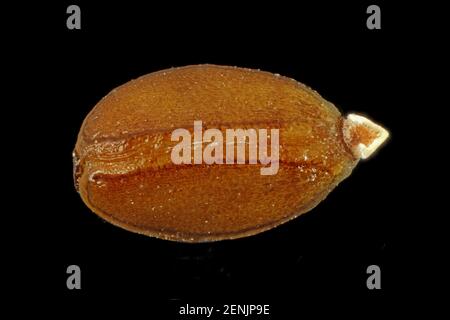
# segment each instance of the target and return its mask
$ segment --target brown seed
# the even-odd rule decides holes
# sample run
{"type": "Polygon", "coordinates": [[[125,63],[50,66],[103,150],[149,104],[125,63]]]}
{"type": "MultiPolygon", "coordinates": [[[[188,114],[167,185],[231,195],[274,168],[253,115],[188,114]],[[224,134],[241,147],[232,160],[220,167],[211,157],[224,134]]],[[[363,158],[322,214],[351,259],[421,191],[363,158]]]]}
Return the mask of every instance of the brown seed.
{"type": "MultiPolygon", "coordinates": [[[[268,230],[312,209],[341,181],[348,176],[361,158],[367,158],[388,136],[387,131],[364,117],[352,114],[344,119],[335,106],[322,98],[319,94],[295,80],[261,71],[231,67],[208,65],[198,65],[160,71],[143,76],[114,89],[96,105],[83,122],[73,154],[75,184],[84,202],[98,215],[113,224],[134,232],[175,241],[197,242],[239,238],[268,230]],[[226,129],[279,129],[279,169],[274,175],[262,175],[260,169],[268,166],[260,162],[249,164],[250,155],[244,164],[238,164],[235,151],[233,159],[235,164],[175,164],[171,157],[173,148],[179,141],[172,141],[171,134],[176,128],[185,128],[192,133],[194,121],[202,121],[203,130],[216,128],[226,136],[226,129]]],[[[207,143],[203,141],[192,148],[202,148],[207,143]]]]}

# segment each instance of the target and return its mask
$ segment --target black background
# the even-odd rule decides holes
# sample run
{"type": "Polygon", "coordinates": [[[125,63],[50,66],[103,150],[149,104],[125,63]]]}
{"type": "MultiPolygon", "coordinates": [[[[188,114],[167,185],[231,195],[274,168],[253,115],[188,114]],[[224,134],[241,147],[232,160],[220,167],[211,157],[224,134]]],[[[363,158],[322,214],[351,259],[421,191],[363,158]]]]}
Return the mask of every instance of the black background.
{"type": "MultiPolygon", "coordinates": [[[[313,300],[344,302],[343,306],[365,305],[372,310],[386,306],[399,294],[402,267],[401,224],[405,211],[402,189],[410,183],[405,174],[414,165],[403,162],[408,134],[404,115],[416,113],[415,104],[405,104],[411,57],[406,52],[411,37],[418,35],[417,31],[406,24],[404,7],[377,1],[382,11],[382,30],[366,29],[366,8],[373,2],[297,4],[249,2],[245,4],[227,1],[181,4],[173,2],[156,5],[127,1],[118,4],[84,1],[62,2],[55,5],[41,4],[27,14],[34,27],[24,31],[29,36],[22,65],[30,65],[27,79],[16,84],[33,87],[21,99],[34,98],[25,107],[30,130],[28,137],[36,135],[38,139],[27,148],[39,173],[30,200],[17,203],[20,218],[27,219],[26,229],[29,242],[19,254],[26,275],[26,265],[37,271],[31,287],[51,301],[82,308],[100,301],[102,306],[121,306],[130,301],[133,310],[143,310],[148,316],[160,311],[165,319],[175,317],[178,307],[186,303],[195,304],[254,303],[271,305],[273,318],[278,319],[289,313],[297,314],[313,300]],[[340,185],[314,210],[282,226],[255,236],[237,240],[202,244],[183,244],[150,238],[125,231],[102,221],[85,206],[73,187],[71,154],[83,119],[95,104],[113,88],[141,75],[166,68],[199,63],[208,63],[257,68],[291,77],[310,86],[341,109],[344,114],[354,111],[362,112],[389,128],[392,137],[376,156],[359,164],[351,176],[340,185]],[[72,264],[80,265],[82,272],[82,289],[70,291],[66,287],[66,267],[72,264]],[[71,4],[79,4],[82,12],[82,30],[66,29],[66,7],[71,4]],[[381,267],[381,290],[368,290],[366,268],[373,263],[381,267]]],[[[25,42],[24,38],[16,37],[16,45],[25,42]]],[[[30,288],[23,285],[19,289],[30,293],[30,288]]]]}

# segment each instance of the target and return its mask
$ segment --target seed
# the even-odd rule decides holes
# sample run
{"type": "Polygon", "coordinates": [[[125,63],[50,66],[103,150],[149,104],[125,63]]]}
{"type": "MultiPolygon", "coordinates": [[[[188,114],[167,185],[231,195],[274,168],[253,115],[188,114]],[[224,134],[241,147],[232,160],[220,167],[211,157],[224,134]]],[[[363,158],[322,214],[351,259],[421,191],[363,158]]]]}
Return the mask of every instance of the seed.
{"type": "MultiPolygon", "coordinates": [[[[386,130],[364,117],[353,114],[343,117],[335,106],[322,98],[319,94],[302,84],[285,77],[261,71],[213,65],[198,65],[166,70],[145,75],[118,88],[99,102],[83,122],[73,155],[75,185],[86,205],[98,215],[113,224],[134,232],[175,241],[198,242],[232,239],[252,235],[275,227],[312,209],[340,182],[348,176],[360,160],[368,157],[389,137],[386,130]],[[171,133],[178,128],[184,128],[193,135],[193,121],[202,121],[207,128],[216,128],[224,134],[227,129],[271,129],[279,129],[279,168],[274,175],[262,175],[260,169],[266,165],[260,162],[236,162],[227,163],[175,164],[171,158],[171,151],[178,142],[171,140],[171,133]]],[[[271,151],[268,147],[265,156],[271,151]]]]}

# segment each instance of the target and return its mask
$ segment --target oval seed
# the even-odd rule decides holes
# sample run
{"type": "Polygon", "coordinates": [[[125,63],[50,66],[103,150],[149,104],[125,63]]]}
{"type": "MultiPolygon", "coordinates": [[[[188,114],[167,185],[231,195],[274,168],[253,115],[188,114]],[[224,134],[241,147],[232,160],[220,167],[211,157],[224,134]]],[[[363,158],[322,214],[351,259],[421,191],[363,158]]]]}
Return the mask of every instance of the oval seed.
{"type": "Polygon", "coordinates": [[[160,71],[143,76],[114,89],[96,105],[83,122],[73,154],[75,185],[86,205],[99,216],[111,223],[133,232],[175,241],[198,242],[231,239],[252,235],[275,227],[312,209],[341,181],[349,175],[360,159],[368,158],[389,136],[386,130],[364,117],[353,114],[343,117],[334,105],[323,99],[319,94],[295,80],[262,71],[213,65],[198,65],[160,71]]]}

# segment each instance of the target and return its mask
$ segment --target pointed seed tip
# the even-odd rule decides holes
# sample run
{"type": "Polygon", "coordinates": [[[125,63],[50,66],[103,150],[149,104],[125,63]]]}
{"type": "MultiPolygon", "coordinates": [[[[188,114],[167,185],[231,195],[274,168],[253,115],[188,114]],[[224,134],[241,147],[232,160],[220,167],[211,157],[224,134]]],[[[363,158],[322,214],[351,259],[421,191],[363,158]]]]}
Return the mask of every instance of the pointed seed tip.
{"type": "Polygon", "coordinates": [[[355,157],[361,159],[367,159],[386,141],[389,136],[389,132],[384,128],[371,120],[363,116],[355,114],[349,114],[345,120],[344,118],[343,133],[344,141],[350,149],[355,157]]]}

